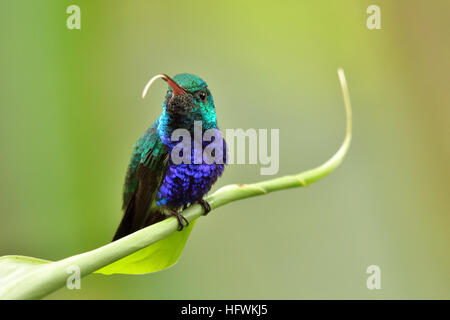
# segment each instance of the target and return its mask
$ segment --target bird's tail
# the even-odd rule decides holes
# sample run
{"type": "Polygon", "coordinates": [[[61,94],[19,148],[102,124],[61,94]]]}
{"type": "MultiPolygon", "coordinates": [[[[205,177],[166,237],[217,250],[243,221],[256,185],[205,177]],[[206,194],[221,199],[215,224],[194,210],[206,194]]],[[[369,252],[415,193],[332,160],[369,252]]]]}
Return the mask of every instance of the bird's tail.
{"type": "Polygon", "coordinates": [[[133,222],[135,215],[135,200],[134,196],[133,196],[130,201],[130,202],[127,206],[123,217],[117,230],[114,236],[112,241],[115,241],[127,235],[132,233],[138,230],[134,230],[133,226],[133,222]]]}
{"type": "Polygon", "coordinates": [[[118,228],[117,229],[112,241],[115,241],[136,231],[144,227],[154,224],[163,220],[167,217],[157,209],[146,213],[147,210],[139,210],[136,206],[136,202],[134,194],[130,200],[125,210],[124,215],[118,228]]]}

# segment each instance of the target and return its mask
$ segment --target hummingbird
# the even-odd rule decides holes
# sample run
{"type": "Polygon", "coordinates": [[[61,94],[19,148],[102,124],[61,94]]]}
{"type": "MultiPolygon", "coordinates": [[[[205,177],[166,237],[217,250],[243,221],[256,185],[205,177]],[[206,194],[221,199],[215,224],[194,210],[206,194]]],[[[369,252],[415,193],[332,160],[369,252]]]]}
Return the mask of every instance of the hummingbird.
{"type": "MultiPolygon", "coordinates": [[[[179,211],[197,203],[203,207],[205,216],[211,210],[210,205],[203,199],[218,178],[222,175],[226,161],[226,144],[218,129],[214,101],[206,82],[196,75],[184,73],[176,75],[172,78],[164,74],[157,75],[149,81],[143,92],[144,98],[152,83],[159,78],[167,81],[168,89],[162,105],[162,112],[159,117],[141,137],[134,146],[131,158],[126,175],[123,190],[123,217],[112,241],[117,240],[140,229],[161,221],[171,216],[175,216],[178,221],[180,231],[189,223],[179,211]],[[171,155],[179,140],[173,141],[172,136],[175,130],[180,129],[188,130],[191,141],[187,143],[194,145],[194,136],[195,123],[200,123],[202,133],[212,128],[218,132],[213,141],[220,141],[224,160],[214,162],[194,159],[199,148],[192,148],[187,158],[192,161],[177,163],[171,155]]],[[[200,145],[205,146],[206,142],[202,141],[200,145]]]]}

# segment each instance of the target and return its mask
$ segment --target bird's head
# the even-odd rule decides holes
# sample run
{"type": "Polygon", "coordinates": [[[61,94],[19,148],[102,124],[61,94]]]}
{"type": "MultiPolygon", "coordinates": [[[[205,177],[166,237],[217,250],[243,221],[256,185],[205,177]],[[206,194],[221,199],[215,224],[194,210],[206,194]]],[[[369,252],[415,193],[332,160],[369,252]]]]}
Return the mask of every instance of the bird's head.
{"type": "Polygon", "coordinates": [[[216,126],[216,116],[213,98],[207,86],[206,82],[196,75],[182,73],[173,77],[173,79],[166,75],[157,75],[148,83],[143,94],[144,97],[148,88],[154,80],[161,78],[167,82],[169,87],[163,105],[164,113],[182,127],[187,128],[193,126],[194,121],[201,121],[204,129],[209,129],[216,126]]]}

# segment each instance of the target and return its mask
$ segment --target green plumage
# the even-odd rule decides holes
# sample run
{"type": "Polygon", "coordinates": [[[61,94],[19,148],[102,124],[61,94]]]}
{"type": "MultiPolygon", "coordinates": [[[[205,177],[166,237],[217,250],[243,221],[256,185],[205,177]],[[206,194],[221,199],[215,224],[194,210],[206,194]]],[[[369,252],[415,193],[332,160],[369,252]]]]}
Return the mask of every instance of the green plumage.
{"type": "Polygon", "coordinates": [[[163,163],[162,159],[166,156],[167,152],[166,148],[163,144],[156,130],[159,123],[157,120],[141,137],[134,146],[132,156],[127,170],[123,192],[123,208],[125,208],[129,201],[131,196],[136,190],[139,182],[137,174],[138,168],[140,164],[144,164],[150,169],[159,172],[161,177],[162,173],[161,171],[163,163]],[[150,152],[152,157],[148,157],[150,152]],[[151,158],[151,163],[148,162],[151,158]]]}
{"type": "Polygon", "coordinates": [[[167,166],[169,154],[165,145],[163,144],[157,131],[159,121],[157,120],[144,134],[135,145],[133,151],[131,160],[126,175],[123,196],[123,202],[124,216],[113,239],[116,240],[131,233],[151,224],[161,221],[166,217],[155,204],[155,199],[157,195],[157,191],[165,174],[167,166]]]}

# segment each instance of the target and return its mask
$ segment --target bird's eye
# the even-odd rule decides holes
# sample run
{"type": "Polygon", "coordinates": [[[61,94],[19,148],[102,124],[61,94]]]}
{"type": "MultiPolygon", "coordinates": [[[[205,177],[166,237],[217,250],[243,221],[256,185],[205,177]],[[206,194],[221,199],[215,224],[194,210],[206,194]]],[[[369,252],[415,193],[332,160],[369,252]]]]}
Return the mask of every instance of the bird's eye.
{"type": "Polygon", "coordinates": [[[204,102],[205,101],[207,96],[206,92],[202,91],[201,90],[198,94],[199,99],[204,102]]]}

